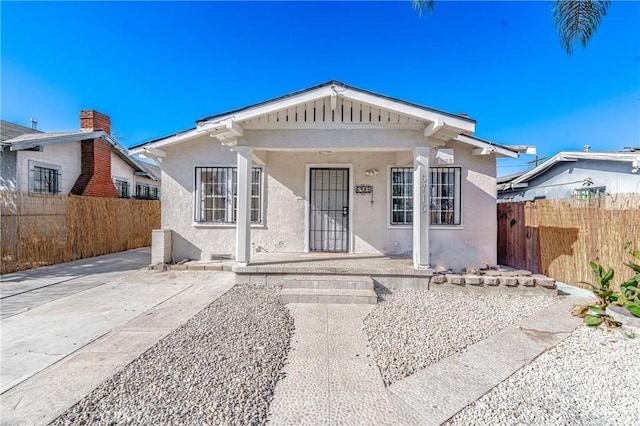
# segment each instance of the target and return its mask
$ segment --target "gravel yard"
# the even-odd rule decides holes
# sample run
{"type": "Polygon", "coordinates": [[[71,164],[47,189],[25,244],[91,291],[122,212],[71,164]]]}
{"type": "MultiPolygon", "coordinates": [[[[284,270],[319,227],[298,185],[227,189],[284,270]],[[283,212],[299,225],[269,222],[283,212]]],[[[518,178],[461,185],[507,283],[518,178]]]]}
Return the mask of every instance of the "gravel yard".
{"type": "Polygon", "coordinates": [[[472,404],[461,411],[449,421],[447,425],[517,425],[640,425],[640,403],[638,399],[638,379],[640,375],[640,336],[630,340],[617,330],[591,329],[580,325],[568,338],[527,365],[472,404]]]}
{"type": "Polygon", "coordinates": [[[280,304],[275,290],[248,286],[236,286],[161,341],[55,420],[53,425],[100,424],[154,424],[173,425],[264,424],[275,386],[280,377],[294,328],[293,319],[286,308],[280,304]]]}
{"type": "Polygon", "coordinates": [[[392,384],[475,343],[480,341],[502,329],[556,302],[557,298],[546,296],[527,296],[496,294],[445,293],[434,291],[406,290],[398,290],[383,296],[383,299],[364,321],[364,329],[369,338],[381,373],[386,385],[392,384]]]}

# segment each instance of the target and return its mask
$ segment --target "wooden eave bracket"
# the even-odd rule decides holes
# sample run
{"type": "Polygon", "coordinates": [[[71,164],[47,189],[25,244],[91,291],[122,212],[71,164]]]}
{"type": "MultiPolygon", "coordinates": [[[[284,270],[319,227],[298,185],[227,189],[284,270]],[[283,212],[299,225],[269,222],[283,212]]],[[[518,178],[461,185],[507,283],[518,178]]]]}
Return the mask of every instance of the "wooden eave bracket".
{"type": "Polygon", "coordinates": [[[438,119],[435,120],[435,121],[426,126],[423,133],[425,138],[426,137],[430,137],[434,135],[441,129],[445,126],[445,124],[442,120],[438,119]]]}
{"type": "Polygon", "coordinates": [[[234,119],[228,119],[212,127],[214,128],[210,130],[203,130],[209,133],[210,137],[215,138],[219,141],[224,143],[233,139],[236,139],[243,136],[244,130],[234,119]]]}

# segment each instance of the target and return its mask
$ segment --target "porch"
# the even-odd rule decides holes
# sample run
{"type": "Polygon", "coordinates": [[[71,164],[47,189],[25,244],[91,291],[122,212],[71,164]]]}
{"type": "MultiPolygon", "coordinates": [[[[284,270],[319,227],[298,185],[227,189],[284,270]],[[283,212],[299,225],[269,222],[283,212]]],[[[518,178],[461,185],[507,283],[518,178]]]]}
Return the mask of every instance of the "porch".
{"type": "Polygon", "coordinates": [[[360,281],[367,281],[384,286],[387,290],[414,289],[445,291],[482,292],[535,295],[542,294],[557,294],[557,288],[553,279],[526,271],[509,268],[485,269],[467,273],[437,273],[432,269],[418,269],[413,267],[412,259],[408,257],[378,254],[326,253],[322,252],[302,253],[270,253],[261,252],[253,254],[250,266],[239,265],[233,259],[201,261],[191,261],[181,264],[167,266],[172,270],[217,270],[234,271],[237,283],[311,289],[342,289],[357,289],[360,285],[350,285],[360,281]]]}
{"type": "Polygon", "coordinates": [[[303,276],[309,279],[320,278],[370,277],[375,281],[389,288],[420,288],[427,289],[430,278],[434,275],[434,271],[430,269],[417,269],[413,267],[412,259],[404,256],[394,256],[379,254],[328,253],[321,252],[315,253],[263,253],[255,253],[251,258],[251,264],[243,266],[230,259],[226,260],[192,261],[179,265],[169,265],[170,270],[225,270],[235,272],[238,282],[265,285],[281,285],[285,279],[303,276]]]}

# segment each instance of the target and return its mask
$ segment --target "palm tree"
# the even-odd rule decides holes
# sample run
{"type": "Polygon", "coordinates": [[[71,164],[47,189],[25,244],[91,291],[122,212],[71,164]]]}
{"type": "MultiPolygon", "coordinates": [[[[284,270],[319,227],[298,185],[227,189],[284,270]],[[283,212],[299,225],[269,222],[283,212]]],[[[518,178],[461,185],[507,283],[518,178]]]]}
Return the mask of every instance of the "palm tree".
{"type": "Polygon", "coordinates": [[[559,33],[561,44],[565,48],[567,55],[571,55],[573,43],[578,39],[584,49],[600,24],[602,17],[607,14],[607,10],[611,2],[610,0],[555,0],[553,7],[554,24],[559,33]]]}
{"type": "MultiPolygon", "coordinates": [[[[554,20],[554,26],[558,31],[561,44],[568,55],[572,55],[573,45],[577,40],[584,48],[595,33],[601,22],[602,17],[606,16],[611,0],[554,0],[552,11],[554,20]]],[[[434,4],[434,0],[412,0],[413,6],[420,15],[433,10],[434,4]]]]}

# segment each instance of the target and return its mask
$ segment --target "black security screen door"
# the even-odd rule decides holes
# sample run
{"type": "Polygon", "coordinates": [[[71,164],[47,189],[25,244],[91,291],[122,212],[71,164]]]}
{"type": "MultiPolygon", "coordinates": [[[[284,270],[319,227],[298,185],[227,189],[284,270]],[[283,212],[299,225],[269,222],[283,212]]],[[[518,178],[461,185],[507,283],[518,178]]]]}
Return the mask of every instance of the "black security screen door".
{"type": "Polygon", "coordinates": [[[309,247],[310,251],[337,252],[348,252],[349,248],[349,169],[323,168],[311,168],[310,173],[310,190],[309,247]]]}

